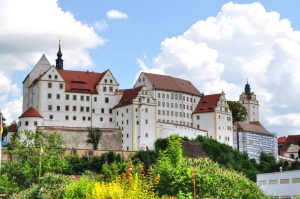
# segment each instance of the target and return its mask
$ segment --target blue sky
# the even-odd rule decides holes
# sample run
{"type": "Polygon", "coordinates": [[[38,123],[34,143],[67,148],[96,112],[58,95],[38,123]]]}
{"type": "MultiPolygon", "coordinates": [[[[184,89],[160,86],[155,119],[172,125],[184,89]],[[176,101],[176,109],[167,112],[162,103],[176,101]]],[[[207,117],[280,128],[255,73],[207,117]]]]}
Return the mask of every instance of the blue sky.
{"type": "Polygon", "coordinates": [[[239,95],[242,91],[247,77],[260,103],[260,117],[262,122],[270,131],[275,132],[279,135],[297,134],[300,126],[300,109],[297,104],[300,94],[298,76],[300,72],[300,11],[300,1],[296,0],[285,1],[273,0],[253,2],[254,1],[220,1],[215,0],[171,1],[146,1],[58,0],[29,0],[25,2],[21,0],[5,0],[0,2],[0,54],[0,73],[3,77],[0,87],[0,103],[3,111],[9,121],[17,119],[21,112],[22,100],[22,81],[34,66],[40,57],[45,53],[51,64],[55,63],[59,35],[61,34],[63,58],[65,62],[65,69],[80,70],[91,70],[99,73],[109,68],[118,80],[121,88],[130,88],[140,71],[145,71],[169,74],[187,79],[194,83],[200,91],[209,94],[224,91],[228,99],[237,100],[239,95]]]}

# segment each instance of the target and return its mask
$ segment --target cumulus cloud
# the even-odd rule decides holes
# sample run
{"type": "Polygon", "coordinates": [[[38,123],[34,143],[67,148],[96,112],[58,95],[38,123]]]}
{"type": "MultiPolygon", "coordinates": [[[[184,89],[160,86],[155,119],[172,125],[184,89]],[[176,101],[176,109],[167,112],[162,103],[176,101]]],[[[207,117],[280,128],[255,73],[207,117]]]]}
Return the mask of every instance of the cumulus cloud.
{"type": "Polygon", "coordinates": [[[0,36],[0,69],[7,68],[12,70],[17,69],[23,69],[36,63],[43,53],[47,54],[49,59],[53,64],[57,50],[59,36],[61,37],[64,56],[66,65],[75,67],[78,66],[92,66],[93,64],[88,52],[88,49],[94,48],[105,43],[105,39],[96,34],[93,27],[85,24],[75,19],[75,18],[70,12],[64,11],[59,7],[56,0],[46,0],[42,1],[36,0],[29,0],[25,1],[15,0],[4,0],[0,2],[0,27],[1,31],[0,36]]]}
{"type": "Polygon", "coordinates": [[[188,79],[192,81],[199,89],[207,94],[212,93],[220,92],[224,90],[228,98],[232,100],[238,100],[238,96],[242,92],[246,79],[248,79],[260,102],[260,110],[261,120],[269,129],[278,133],[286,133],[284,130],[285,126],[290,126],[289,132],[293,132],[294,123],[290,122],[285,118],[297,118],[292,121],[298,122],[300,117],[300,107],[297,105],[300,97],[300,69],[299,65],[300,61],[300,32],[292,28],[289,19],[282,19],[278,12],[267,12],[263,6],[259,3],[243,4],[237,4],[230,2],[223,5],[221,10],[217,16],[211,17],[197,22],[179,36],[164,39],[161,43],[161,49],[157,56],[152,59],[151,63],[142,67],[152,65],[145,70],[158,70],[164,73],[188,79]],[[281,119],[288,122],[278,123],[281,119]]]}
{"type": "Polygon", "coordinates": [[[106,12],[106,17],[109,19],[128,19],[128,15],[126,13],[116,10],[112,9],[106,12]]]}

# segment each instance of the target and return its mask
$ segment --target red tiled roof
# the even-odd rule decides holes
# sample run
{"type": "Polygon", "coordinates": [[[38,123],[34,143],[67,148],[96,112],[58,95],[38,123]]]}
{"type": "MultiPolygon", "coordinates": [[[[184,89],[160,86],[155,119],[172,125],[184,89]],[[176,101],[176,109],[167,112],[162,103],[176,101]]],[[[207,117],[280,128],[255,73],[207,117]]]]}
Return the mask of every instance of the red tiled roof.
{"type": "Polygon", "coordinates": [[[233,129],[244,132],[246,131],[247,132],[252,132],[260,134],[267,135],[271,136],[272,134],[266,130],[264,126],[259,122],[255,121],[257,122],[249,122],[251,123],[243,122],[235,122],[234,124],[235,128],[233,129]]]}
{"type": "Polygon", "coordinates": [[[8,127],[8,132],[17,132],[18,131],[17,126],[17,125],[13,123],[9,126],[8,127]]]}
{"type": "Polygon", "coordinates": [[[201,97],[201,99],[196,107],[194,111],[194,113],[201,113],[210,112],[214,112],[216,107],[217,107],[218,102],[221,95],[222,94],[213,94],[211,95],[205,95],[201,97]]]}
{"type": "Polygon", "coordinates": [[[124,106],[131,104],[133,103],[131,102],[135,99],[142,88],[142,86],[138,86],[140,87],[135,87],[137,88],[123,90],[123,94],[122,97],[119,102],[114,108],[116,108],[124,106]]]}
{"type": "Polygon", "coordinates": [[[102,73],[89,72],[65,70],[58,70],[59,73],[65,81],[66,83],[66,92],[89,93],[87,94],[97,94],[97,85],[102,78],[106,72],[106,71],[102,73]]]}
{"type": "Polygon", "coordinates": [[[286,138],[286,143],[289,143],[298,144],[298,143],[300,140],[300,135],[288,135],[287,140],[286,138]]]}
{"type": "Polygon", "coordinates": [[[38,117],[43,118],[38,111],[37,111],[32,107],[31,107],[25,111],[19,118],[28,117],[38,117]]]}
{"type": "Polygon", "coordinates": [[[173,77],[169,76],[156,74],[148,73],[144,73],[145,75],[148,79],[154,86],[155,88],[159,90],[172,91],[185,93],[198,96],[201,96],[201,94],[193,84],[189,81],[173,77]]]}
{"type": "Polygon", "coordinates": [[[284,137],[279,137],[278,140],[278,144],[281,144],[285,143],[285,142],[287,138],[288,137],[282,136],[284,137]]]}

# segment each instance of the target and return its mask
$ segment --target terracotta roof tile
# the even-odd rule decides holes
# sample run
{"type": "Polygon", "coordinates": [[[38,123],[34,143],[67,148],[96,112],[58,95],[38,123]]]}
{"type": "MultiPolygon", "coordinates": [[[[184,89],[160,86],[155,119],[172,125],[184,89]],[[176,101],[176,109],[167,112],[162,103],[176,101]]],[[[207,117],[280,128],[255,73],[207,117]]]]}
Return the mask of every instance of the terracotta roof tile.
{"type": "Polygon", "coordinates": [[[235,122],[234,125],[236,130],[244,132],[251,132],[265,135],[272,136],[272,134],[266,130],[264,126],[259,122],[249,122],[251,123],[243,122],[235,122]]]}
{"type": "Polygon", "coordinates": [[[287,137],[283,136],[284,137],[279,137],[278,140],[278,144],[282,144],[286,141],[287,137]]]}
{"type": "Polygon", "coordinates": [[[114,108],[117,108],[131,104],[132,104],[133,100],[138,96],[138,94],[142,88],[144,86],[138,86],[140,87],[135,87],[137,88],[123,90],[123,94],[119,102],[114,108]]]}
{"type": "Polygon", "coordinates": [[[161,90],[169,91],[180,92],[193,95],[200,96],[201,94],[193,84],[189,81],[178,78],[173,77],[165,75],[154,74],[150,73],[144,73],[145,75],[148,79],[154,86],[156,89],[161,90]]]}
{"type": "Polygon", "coordinates": [[[86,93],[91,94],[97,94],[97,86],[99,82],[102,78],[106,72],[100,73],[79,71],[63,70],[58,70],[59,73],[65,81],[66,83],[66,92],[86,93]]]}
{"type": "Polygon", "coordinates": [[[12,123],[9,127],[8,125],[8,132],[17,132],[18,130],[17,125],[12,123]]]}
{"type": "Polygon", "coordinates": [[[201,99],[196,107],[194,111],[194,113],[201,113],[210,112],[214,112],[220,98],[221,94],[214,94],[210,95],[205,95],[201,97],[201,99]]]}
{"type": "Polygon", "coordinates": [[[32,107],[31,107],[25,111],[19,118],[28,117],[38,117],[43,118],[37,110],[32,107]]]}

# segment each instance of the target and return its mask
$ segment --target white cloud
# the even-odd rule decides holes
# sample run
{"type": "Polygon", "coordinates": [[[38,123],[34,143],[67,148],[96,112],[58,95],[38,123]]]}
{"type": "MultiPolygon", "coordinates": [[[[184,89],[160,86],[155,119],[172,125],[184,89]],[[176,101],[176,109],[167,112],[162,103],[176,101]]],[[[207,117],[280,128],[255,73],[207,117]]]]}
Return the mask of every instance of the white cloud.
{"type": "Polygon", "coordinates": [[[99,31],[100,32],[108,28],[108,24],[103,20],[99,21],[96,21],[93,26],[94,26],[95,30],[99,31]]]}
{"type": "Polygon", "coordinates": [[[0,3],[0,30],[0,69],[22,69],[34,65],[44,52],[52,63],[54,63],[58,45],[58,39],[61,35],[64,58],[66,66],[91,66],[93,64],[88,52],[88,49],[94,48],[105,43],[105,39],[96,34],[93,27],[87,25],[77,20],[70,12],[64,11],[59,7],[56,0],[29,0],[25,1],[15,0],[2,0],[0,3]]]}
{"type": "Polygon", "coordinates": [[[112,9],[106,12],[106,17],[109,19],[128,19],[128,15],[126,13],[116,10],[112,9]]]}
{"type": "MultiPolygon", "coordinates": [[[[221,92],[222,88],[229,98],[237,100],[239,95],[242,91],[246,80],[248,78],[252,88],[255,92],[260,103],[260,110],[261,121],[271,130],[279,133],[286,133],[283,128],[288,127],[291,129],[295,127],[295,123],[284,118],[291,115],[296,118],[294,114],[300,115],[300,108],[298,105],[300,97],[300,69],[299,65],[300,61],[300,32],[293,29],[289,20],[280,18],[280,15],[276,12],[267,12],[263,6],[259,3],[243,4],[237,4],[230,2],[223,5],[221,10],[217,16],[198,21],[182,34],[176,37],[166,38],[161,42],[161,49],[157,56],[153,59],[151,64],[144,65],[141,69],[152,70],[158,70],[164,73],[188,79],[196,85],[201,92],[210,93],[221,92]],[[283,118],[284,123],[275,123],[283,118]]],[[[297,118],[292,121],[299,121],[297,118]]]]}
{"type": "Polygon", "coordinates": [[[8,125],[12,123],[14,120],[17,121],[19,116],[21,115],[22,111],[22,97],[15,99],[12,101],[7,102],[4,104],[4,108],[1,110],[6,120],[6,124],[8,125]]]}

